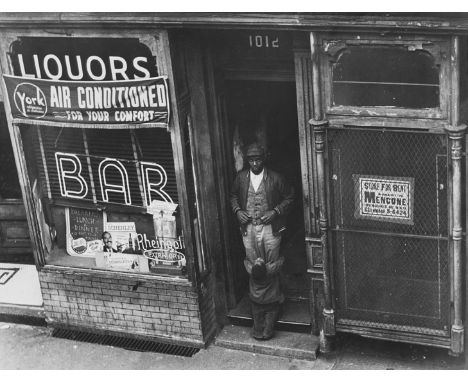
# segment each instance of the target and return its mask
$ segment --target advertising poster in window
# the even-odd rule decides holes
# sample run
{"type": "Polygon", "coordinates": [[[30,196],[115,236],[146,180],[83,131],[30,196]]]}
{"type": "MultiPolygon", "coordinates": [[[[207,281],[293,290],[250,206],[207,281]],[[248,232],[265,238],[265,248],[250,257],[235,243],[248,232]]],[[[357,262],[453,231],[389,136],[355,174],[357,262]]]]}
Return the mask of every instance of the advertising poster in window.
{"type": "Polygon", "coordinates": [[[413,225],[413,212],[414,178],[363,175],[353,174],[354,187],[355,191],[355,218],[390,222],[413,225]]]}
{"type": "Polygon", "coordinates": [[[112,237],[112,248],[114,252],[132,251],[135,250],[134,243],[133,241],[136,236],[136,228],[134,222],[106,222],[104,226],[105,231],[112,237]]]}
{"type": "Polygon", "coordinates": [[[150,260],[150,267],[154,269],[159,267],[172,266],[185,267],[186,261],[184,253],[185,245],[183,236],[177,233],[176,219],[173,215],[178,205],[173,203],[154,201],[148,208],[148,212],[152,214],[156,239],[150,246],[146,246],[142,254],[150,260]]]}
{"type": "Polygon", "coordinates": [[[102,211],[96,211],[88,209],[76,208],[65,208],[66,228],[66,238],[67,254],[71,256],[91,257],[95,257],[96,253],[102,250],[102,242],[101,238],[104,226],[103,213],[102,211]]]}

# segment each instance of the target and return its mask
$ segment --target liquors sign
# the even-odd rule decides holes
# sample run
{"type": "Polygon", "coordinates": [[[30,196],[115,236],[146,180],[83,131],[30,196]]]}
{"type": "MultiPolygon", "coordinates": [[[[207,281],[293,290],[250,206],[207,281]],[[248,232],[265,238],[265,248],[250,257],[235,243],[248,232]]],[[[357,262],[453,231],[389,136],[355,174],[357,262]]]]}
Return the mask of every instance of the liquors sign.
{"type": "Polygon", "coordinates": [[[9,54],[13,70],[13,74],[24,78],[73,81],[109,81],[139,79],[154,77],[159,75],[155,58],[148,47],[135,38],[99,38],[93,37],[89,38],[71,37],[21,37],[13,43],[9,54]]]}
{"type": "Polygon", "coordinates": [[[405,224],[413,224],[413,210],[414,178],[400,177],[376,176],[359,175],[353,174],[354,187],[355,191],[355,217],[358,219],[366,219],[375,220],[405,224]]]}
{"type": "Polygon", "coordinates": [[[150,49],[136,39],[72,38],[57,37],[43,38],[31,38],[21,38],[12,45],[12,52],[10,56],[14,76],[3,76],[6,86],[13,118],[33,121],[37,124],[52,122],[75,124],[143,124],[147,127],[157,126],[166,127],[169,119],[169,96],[166,76],[158,76],[156,61],[152,55],[150,49]]]}

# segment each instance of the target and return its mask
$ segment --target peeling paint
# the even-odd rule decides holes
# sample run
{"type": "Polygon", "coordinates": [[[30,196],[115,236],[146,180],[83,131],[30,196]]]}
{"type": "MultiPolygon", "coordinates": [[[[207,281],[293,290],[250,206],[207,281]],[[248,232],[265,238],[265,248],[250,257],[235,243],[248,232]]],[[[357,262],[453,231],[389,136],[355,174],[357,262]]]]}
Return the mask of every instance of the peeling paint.
{"type": "Polygon", "coordinates": [[[417,44],[412,44],[407,47],[409,51],[422,50],[423,48],[423,47],[422,43],[415,43],[417,44]]]}

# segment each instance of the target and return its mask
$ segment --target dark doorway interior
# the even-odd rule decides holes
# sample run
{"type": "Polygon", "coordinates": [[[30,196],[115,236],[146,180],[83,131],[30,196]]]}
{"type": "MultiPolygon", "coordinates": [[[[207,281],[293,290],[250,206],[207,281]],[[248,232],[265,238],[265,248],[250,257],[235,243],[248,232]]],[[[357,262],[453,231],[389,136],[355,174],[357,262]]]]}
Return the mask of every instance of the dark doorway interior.
{"type": "MultiPolygon", "coordinates": [[[[256,141],[262,144],[268,150],[267,166],[283,174],[294,187],[296,194],[296,200],[288,219],[288,228],[283,235],[281,250],[285,260],[282,275],[283,286],[286,298],[281,321],[308,325],[310,321],[308,306],[309,282],[306,271],[307,267],[304,240],[304,225],[298,129],[295,82],[237,81],[226,81],[227,110],[229,125],[228,132],[232,146],[232,159],[237,172],[248,165],[243,159],[243,149],[251,143],[256,141]]],[[[234,224],[231,228],[231,240],[236,255],[232,258],[231,268],[234,274],[235,293],[238,304],[228,313],[232,318],[250,318],[248,299],[248,276],[243,264],[245,255],[238,227],[234,224]]]]}

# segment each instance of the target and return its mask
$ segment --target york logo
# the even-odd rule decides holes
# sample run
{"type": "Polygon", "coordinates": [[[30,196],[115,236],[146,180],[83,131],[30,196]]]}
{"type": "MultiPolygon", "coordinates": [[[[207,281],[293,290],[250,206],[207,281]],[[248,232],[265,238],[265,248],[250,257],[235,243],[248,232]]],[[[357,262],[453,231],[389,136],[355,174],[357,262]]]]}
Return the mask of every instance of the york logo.
{"type": "Polygon", "coordinates": [[[45,96],[41,89],[37,86],[33,84],[29,83],[21,83],[15,88],[14,95],[14,99],[15,105],[17,109],[21,114],[23,116],[27,118],[41,118],[45,116],[47,111],[47,104],[45,96]]]}

